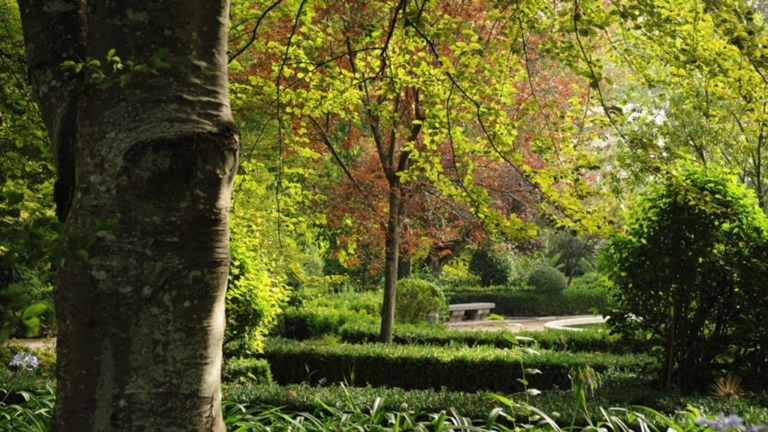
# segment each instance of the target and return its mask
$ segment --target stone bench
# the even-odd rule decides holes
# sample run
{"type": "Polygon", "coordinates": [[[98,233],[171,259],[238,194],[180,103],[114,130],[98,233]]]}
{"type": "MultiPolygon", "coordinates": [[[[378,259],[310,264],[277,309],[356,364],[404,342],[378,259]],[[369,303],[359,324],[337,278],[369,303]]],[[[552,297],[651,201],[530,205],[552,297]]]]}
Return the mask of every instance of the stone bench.
{"type": "Polygon", "coordinates": [[[468,303],[464,304],[455,304],[449,305],[450,317],[450,322],[459,322],[465,320],[484,320],[489,314],[491,309],[495,308],[495,303],[468,303]]]}

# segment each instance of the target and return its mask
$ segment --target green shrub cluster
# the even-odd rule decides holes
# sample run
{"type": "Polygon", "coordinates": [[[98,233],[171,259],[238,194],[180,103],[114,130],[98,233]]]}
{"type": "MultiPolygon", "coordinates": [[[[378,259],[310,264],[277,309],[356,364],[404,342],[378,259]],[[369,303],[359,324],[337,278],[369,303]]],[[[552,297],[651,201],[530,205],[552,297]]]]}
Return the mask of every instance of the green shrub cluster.
{"type": "Polygon", "coordinates": [[[473,391],[482,390],[506,392],[517,392],[526,390],[520,380],[525,379],[533,389],[570,388],[569,371],[578,367],[589,366],[600,372],[612,368],[623,370],[650,371],[654,362],[645,355],[583,354],[548,351],[537,354],[523,350],[498,349],[486,347],[446,347],[411,345],[366,344],[362,345],[348,344],[325,345],[314,342],[299,342],[283,339],[273,339],[267,344],[264,354],[271,366],[274,379],[281,384],[294,383],[346,382],[355,385],[392,386],[408,389],[437,389],[444,388],[459,391],[473,391]],[[541,373],[530,373],[536,369],[541,373]]]}
{"type": "Polygon", "coordinates": [[[438,285],[424,280],[413,278],[408,278],[397,281],[397,298],[395,310],[395,317],[398,322],[415,324],[432,319],[437,321],[448,316],[448,306],[444,294],[438,285]]]}
{"type": "Polygon", "coordinates": [[[560,294],[544,294],[521,290],[513,291],[502,289],[455,291],[448,293],[451,304],[460,303],[487,302],[495,303],[495,308],[492,312],[500,315],[519,316],[534,316],[567,315],[591,313],[592,307],[602,311],[610,304],[607,295],[603,292],[586,289],[579,289],[571,288],[560,294]]]}
{"type": "Polygon", "coordinates": [[[564,274],[555,268],[548,266],[541,266],[532,271],[527,280],[528,284],[537,292],[544,294],[561,294],[567,289],[567,280],[564,274]]]}
{"type": "Polygon", "coordinates": [[[483,286],[502,285],[508,282],[510,275],[510,266],[508,261],[497,253],[489,249],[483,248],[478,250],[472,255],[468,269],[471,273],[479,277],[483,286]]]}
{"type": "Polygon", "coordinates": [[[232,358],[225,361],[222,371],[222,382],[234,382],[254,384],[267,384],[272,382],[272,376],[269,364],[265,359],[253,358],[232,358]]]}

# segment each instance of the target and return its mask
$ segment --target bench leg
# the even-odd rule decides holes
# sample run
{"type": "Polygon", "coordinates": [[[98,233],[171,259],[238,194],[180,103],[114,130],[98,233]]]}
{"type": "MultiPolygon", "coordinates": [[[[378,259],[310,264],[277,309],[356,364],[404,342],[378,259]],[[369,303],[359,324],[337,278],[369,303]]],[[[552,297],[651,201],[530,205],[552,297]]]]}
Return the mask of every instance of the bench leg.
{"type": "Polygon", "coordinates": [[[458,322],[462,321],[464,315],[464,311],[451,311],[450,322],[458,322]]]}
{"type": "Polygon", "coordinates": [[[490,312],[490,309],[482,309],[477,312],[477,314],[476,319],[481,321],[485,320],[488,316],[490,312]]]}

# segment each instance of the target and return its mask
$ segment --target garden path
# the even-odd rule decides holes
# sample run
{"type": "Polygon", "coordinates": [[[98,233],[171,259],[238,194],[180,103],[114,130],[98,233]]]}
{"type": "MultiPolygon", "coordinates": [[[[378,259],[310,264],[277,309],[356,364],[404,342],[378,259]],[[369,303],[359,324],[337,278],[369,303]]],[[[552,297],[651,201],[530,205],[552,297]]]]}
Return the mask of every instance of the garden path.
{"type": "Polygon", "coordinates": [[[454,323],[449,323],[448,328],[456,330],[472,330],[495,331],[506,329],[515,332],[523,330],[543,331],[547,322],[564,319],[577,318],[586,318],[593,317],[593,315],[575,315],[573,316],[558,316],[536,317],[504,317],[504,320],[469,321],[465,321],[454,323]]]}

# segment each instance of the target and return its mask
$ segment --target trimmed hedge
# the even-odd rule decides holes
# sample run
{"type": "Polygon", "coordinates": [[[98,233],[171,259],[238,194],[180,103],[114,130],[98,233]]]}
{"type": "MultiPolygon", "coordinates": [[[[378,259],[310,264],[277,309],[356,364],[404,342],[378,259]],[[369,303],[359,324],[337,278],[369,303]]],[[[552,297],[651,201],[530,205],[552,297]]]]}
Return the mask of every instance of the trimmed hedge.
{"type": "MultiPolygon", "coordinates": [[[[537,347],[549,350],[624,353],[628,351],[618,336],[609,334],[605,331],[589,330],[580,332],[546,331],[526,331],[515,333],[504,331],[476,331],[452,330],[442,325],[426,324],[418,325],[396,324],[392,341],[398,344],[442,345],[463,344],[470,346],[491,346],[501,348],[508,348],[514,345],[506,338],[520,336],[534,339],[537,347]]],[[[328,334],[337,334],[342,342],[357,343],[377,342],[379,334],[379,322],[370,318],[343,311],[322,308],[316,311],[288,309],[279,320],[279,326],[273,330],[273,335],[296,340],[316,339],[328,334]]]]}
{"type": "Polygon", "coordinates": [[[304,308],[300,309],[294,308],[287,308],[278,319],[278,323],[272,330],[272,335],[276,335],[292,339],[304,340],[330,333],[337,333],[339,328],[348,322],[354,321],[367,320],[366,316],[350,310],[325,307],[318,307],[311,310],[304,308]]]}
{"type": "Polygon", "coordinates": [[[567,289],[561,294],[544,294],[521,290],[514,291],[500,289],[484,290],[453,291],[445,293],[451,304],[482,302],[494,302],[496,306],[492,313],[514,316],[532,316],[569,315],[590,313],[590,309],[595,307],[603,311],[608,305],[608,299],[603,294],[590,290],[567,289]]]}
{"type": "Polygon", "coordinates": [[[274,379],[281,384],[307,382],[311,383],[328,382],[348,382],[352,385],[392,386],[408,389],[438,389],[443,388],[459,391],[475,391],[482,390],[508,392],[525,391],[519,379],[528,379],[529,387],[540,389],[570,388],[569,370],[581,366],[590,366],[600,373],[612,367],[621,370],[648,371],[655,365],[650,357],[642,355],[590,354],[576,354],[563,352],[543,351],[540,356],[520,350],[499,349],[486,347],[449,347],[373,344],[356,345],[352,344],[325,345],[314,342],[298,342],[285,339],[272,339],[266,345],[264,355],[270,362],[274,379]],[[523,375],[523,369],[538,369],[541,373],[523,375]]]}
{"type": "MultiPolygon", "coordinates": [[[[437,345],[444,346],[459,344],[470,346],[490,346],[498,348],[511,348],[515,346],[508,338],[520,337],[533,339],[534,343],[518,339],[518,344],[528,345],[547,350],[579,352],[602,352],[623,353],[627,352],[618,335],[610,335],[607,331],[587,330],[580,332],[571,332],[547,330],[543,331],[526,331],[514,333],[509,331],[475,331],[451,330],[441,326],[423,326],[395,325],[393,337],[393,342],[399,344],[437,345]]],[[[378,341],[379,323],[360,320],[347,322],[336,331],[342,342],[359,344],[378,341]]]]}
{"type": "Polygon", "coordinates": [[[235,358],[226,360],[222,372],[222,381],[227,382],[241,382],[263,384],[267,384],[272,382],[272,376],[270,366],[267,360],[254,358],[235,358]]]}

